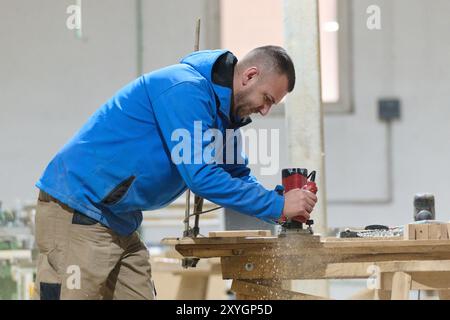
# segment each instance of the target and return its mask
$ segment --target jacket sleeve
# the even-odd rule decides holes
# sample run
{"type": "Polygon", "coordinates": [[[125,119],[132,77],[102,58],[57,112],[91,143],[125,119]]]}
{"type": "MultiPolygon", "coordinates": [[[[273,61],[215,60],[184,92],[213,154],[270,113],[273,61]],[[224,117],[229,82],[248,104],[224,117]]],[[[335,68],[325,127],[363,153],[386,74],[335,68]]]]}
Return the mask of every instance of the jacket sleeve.
{"type": "MultiPolygon", "coordinates": [[[[251,170],[248,166],[248,158],[244,151],[242,147],[243,146],[242,141],[243,138],[240,129],[236,129],[236,133],[237,135],[235,139],[233,136],[233,141],[230,141],[230,145],[233,149],[236,159],[235,163],[228,164],[226,163],[220,165],[223,169],[229,173],[233,177],[238,178],[249,183],[255,183],[259,184],[259,181],[251,174],[251,170]]],[[[225,145],[228,147],[228,141],[225,145]]]]}
{"type": "Polygon", "coordinates": [[[284,204],[284,197],[279,195],[274,191],[269,191],[259,184],[254,182],[249,174],[249,168],[241,165],[228,172],[220,165],[213,163],[206,163],[203,158],[203,149],[211,142],[202,140],[203,132],[209,129],[214,129],[217,115],[216,107],[210,99],[212,92],[208,85],[201,83],[184,82],[173,86],[152,102],[154,114],[165,143],[172,155],[174,149],[180,151],[180,135],[173,132],[189,133],[190,137],[189,150],[182,149],[183,161],[172,161],[187,185],[194,193],[224,207],[270,222],[278,219],[281,215],[284,204]]]}

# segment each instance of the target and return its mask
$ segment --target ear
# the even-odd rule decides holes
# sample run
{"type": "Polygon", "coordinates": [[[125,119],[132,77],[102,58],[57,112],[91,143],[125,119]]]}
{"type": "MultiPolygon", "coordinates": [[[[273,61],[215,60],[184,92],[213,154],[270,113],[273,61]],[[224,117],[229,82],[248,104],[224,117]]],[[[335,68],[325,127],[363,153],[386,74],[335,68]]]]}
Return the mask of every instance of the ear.
{"type": "Polygon", "coordinates": [[[243,83],[242,81],[243,86],[247,85],[249,82],[251,80],[258,76],[260,72],[258,68],[256,67],[250,67],[243,72],[243,83]]]}

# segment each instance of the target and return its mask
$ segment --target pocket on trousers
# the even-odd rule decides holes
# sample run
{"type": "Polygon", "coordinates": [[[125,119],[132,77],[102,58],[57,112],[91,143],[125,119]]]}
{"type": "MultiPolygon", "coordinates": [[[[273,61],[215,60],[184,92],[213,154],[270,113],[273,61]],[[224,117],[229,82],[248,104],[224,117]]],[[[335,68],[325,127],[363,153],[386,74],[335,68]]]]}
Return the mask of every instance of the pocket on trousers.
{"type": "Polygon", "coordinates": [[[94,225],[98,223],[98,221],[80,213],[76,212],[73,215],[72,220],[72,224],[89,226],[90,225],[94,225]]]}
{"type": "Polygon", "coordinates": [[[60,300],[61,292],[61,284],[59,283],[49,283],[41,282],[40,285],[40,299],[43,300],[60,300]]]}
{"type": "Polygon", "coordinates": [[[35,240],[38,247],[41,252],[47,252],[54,247],[54,229],[55,231],[53,215],[55,208],[49,203],[38,201],[36,209],[35,222],[35,240]]]}

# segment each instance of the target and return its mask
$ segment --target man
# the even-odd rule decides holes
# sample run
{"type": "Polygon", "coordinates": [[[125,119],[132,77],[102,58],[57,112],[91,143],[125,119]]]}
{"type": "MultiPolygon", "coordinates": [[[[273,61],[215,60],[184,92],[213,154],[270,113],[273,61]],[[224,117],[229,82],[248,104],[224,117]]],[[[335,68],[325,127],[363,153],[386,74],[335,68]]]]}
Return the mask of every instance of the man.
{"type": "MultiPolygon", "coordinates": [[[[155,297],[148,251],[136,232],[142,220],[142,210],[154,210],[168,205],[189,188],[196,194],[222,206],[271,222],[278,221],[282,215],[288,218],[300,216],[307,220],[317,200],[313,193],[298,189],[290,191],[283,196],[274,191],[267,190],[252,176],[245,162],[207,162],[203,159],[197,160],[198,151],[182,150],[183,161],[173,161],[173,151],[178,142],[173,136],[176,130],[184,130],[193,136],[196,129],[205,132],[211,128],[225,132],[227,128],[237,130],[250,122],[248,116],[254,113],[267,114],[273,105],[279,103],[285,95],[293,90],[295,83],[295,73],[293,63],[284,49],[273,45],[253,49],[239,63],[232,53],[224,50],[200,51],[187,56],[179,63],[142,76],[124,87],[105,103],[55,156],[36,185],[40,190],[36,218],[36,240],[40,251],[36,283],[36,298],[47,299],[151,299],[155,297]]],[[[200,141],[201,147],[205,147],[211,141],[200,141]]]]}

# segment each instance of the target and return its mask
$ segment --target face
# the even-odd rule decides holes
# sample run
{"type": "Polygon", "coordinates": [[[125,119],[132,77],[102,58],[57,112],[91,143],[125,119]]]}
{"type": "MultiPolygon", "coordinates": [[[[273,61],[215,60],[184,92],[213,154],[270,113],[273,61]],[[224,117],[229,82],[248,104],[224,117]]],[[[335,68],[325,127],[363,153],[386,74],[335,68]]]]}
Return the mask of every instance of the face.
{"type": "Polygon", "coordinates": [[[251,114],[258,113],[264,116],[268,114],[272,106],[273,105],[279,103],[287,93],[288,89],[288,80],[286,76],[275,73],[266,74],[262,75],[260,71],[255,67],[251,67],[235,77],[234,82],[234,91],[232,113],[240,118],[250,116],[251,114]]]}

